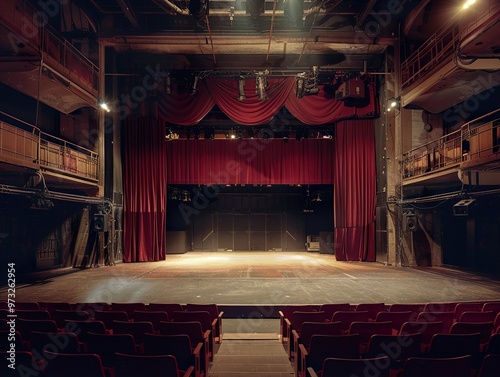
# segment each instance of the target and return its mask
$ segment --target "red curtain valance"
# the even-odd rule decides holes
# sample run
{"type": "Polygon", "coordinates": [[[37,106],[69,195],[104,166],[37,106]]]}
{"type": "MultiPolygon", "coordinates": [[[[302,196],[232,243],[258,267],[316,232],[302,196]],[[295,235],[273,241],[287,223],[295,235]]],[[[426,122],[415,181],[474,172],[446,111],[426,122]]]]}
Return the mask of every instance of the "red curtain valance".
{"type": "Polygon", "coordinates": [[[167,143],[167,179],[169,184],[333,184],[333,140],[325,139],[305,139],[300,142],[292,138],[287,144],[279,139],[260,139],[250,140],[174,140],[167,143]]]}
{"type": "Polygon", "coordinates": [[[318,125],[332,123],[342,119],[368,117],[373,117],[379,114],[379,108],[374,79],[366,78],[366,100],[350,103],[325,97],[322,84],[319,94],[297,98],[295,89],[296,82],[294,77],[274,78],[267,79],[268,86],[265,91],[270,99],[259,101],[255,88],[255,79],[245,79],[245,100],[238,102],[238,81],[234,79],[228,79],[213,77],[208,77],[199,81],[198,95],[190,96],[187,88],[174,85],[170,94],[158,102],[157,107],[159,117],[169,123],[183,125],[193,125],[201,121],[215,104],[233,121],[242,125],[257,125],[269,123],[274,117],[278,117],[281,122],[287,124],[282,114],[278,114],[281,108],[285,107],[293,117],[308,125],[318,125]]]}

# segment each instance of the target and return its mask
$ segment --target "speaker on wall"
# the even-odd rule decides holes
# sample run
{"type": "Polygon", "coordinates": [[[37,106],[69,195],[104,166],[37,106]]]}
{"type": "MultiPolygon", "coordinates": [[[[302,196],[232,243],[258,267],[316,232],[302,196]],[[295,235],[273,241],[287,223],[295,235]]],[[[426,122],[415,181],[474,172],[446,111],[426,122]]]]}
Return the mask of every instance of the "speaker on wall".
{"type": "Polygon", "coordinates": [[[416,231],[418,228],[417,216],[413,213],[407,213],[403,214],[403,227],[404,231],[416,231]]]}
{"type": "Polygon", "coordinates": [[[94,216],[92,226],[93,230],[97,232],[106,232],[108,229],[108,216],[105,214],[94,214],[94,216]]]}

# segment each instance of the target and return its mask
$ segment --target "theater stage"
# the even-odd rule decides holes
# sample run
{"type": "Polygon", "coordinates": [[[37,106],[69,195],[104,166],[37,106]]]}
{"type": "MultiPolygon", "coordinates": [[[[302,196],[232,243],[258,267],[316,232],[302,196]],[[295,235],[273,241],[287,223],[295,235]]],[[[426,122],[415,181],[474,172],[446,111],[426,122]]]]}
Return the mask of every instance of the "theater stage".
{"type": "MultiPolygon", "coordinates": [[[[302,304],[379,302],[392,303],[500,300],[500,281],[465,272],[442,268],[417,268],[391,267],[376,263],[350,262],[338,262],[333,255],[307,252],[189,252],[184,254],[168,254],[167,260],[159,262],[121,264],[81,270],[68,268],[36,273],[26,276],[17,276],[16,301],[121,302],[137,302],[216,303],[226,307],[225,316],[241,316],[237,309],[232,312],[229,307],[262,307],[266,313],[277,313],[275,309],[286,304],[302,304]]],[[[7,297],[6,287],[2,287],[2,297],[7,297]]]]}

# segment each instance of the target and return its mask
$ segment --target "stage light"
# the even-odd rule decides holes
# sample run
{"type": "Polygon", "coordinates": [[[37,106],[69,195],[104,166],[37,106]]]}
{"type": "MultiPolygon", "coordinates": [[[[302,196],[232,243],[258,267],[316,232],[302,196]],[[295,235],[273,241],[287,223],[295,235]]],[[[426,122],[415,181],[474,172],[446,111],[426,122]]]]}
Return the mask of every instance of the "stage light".
{"type": "Polygon", "coordinates": [[[467,9],[477,1],[474,0],[468,0],[464,3],[463,8],[463,9],[467,9]]]}
{"type": "Polygon", "coordinates": [[[269,99],[269,98],[266,93],[265,88],[267,85],[266,77],[265,76],[270,72],[267,70],[263,71],[260,71],[256,73],[256,91],[258,95],[258,100],[260,101],[269,99]]]}
{"type": "Polygon", "coordinates": [[[245,82],[245,78],[242,76],[240,76],[238,80],[238,85],[239,95],[237,99],[239,101],[244,101],[246,98],[244,90],[245,82]]]}
{"type": "Polygon", "coordinates": [[[168,74],[167,78],[166,76],[165,85],[165,92],[166,94],[170,94],[171,92],[171,81],[170,74],[168,74]]]}
{"type": "Polygon", "coordinates": [[[199,80],[200,78],[198,74],[196,74],[193,81],[190,92],[189,93],[190,96],[196,96],[198,93],[198,88],[199,80]]]}
{"type": "Polygon", "coordinates": [[[301,73],[296,76],[296,97],[298,98],[302,98],[304,93],[304,79],[305,81],[304,73],[301,73]]]}
{"type": "Polygon", "coordinates": [[[107,103],[101,98],[100,99],[99,97],[98,102],[99,107],[107,112],[110,112],[110,109],[107,103]]]}

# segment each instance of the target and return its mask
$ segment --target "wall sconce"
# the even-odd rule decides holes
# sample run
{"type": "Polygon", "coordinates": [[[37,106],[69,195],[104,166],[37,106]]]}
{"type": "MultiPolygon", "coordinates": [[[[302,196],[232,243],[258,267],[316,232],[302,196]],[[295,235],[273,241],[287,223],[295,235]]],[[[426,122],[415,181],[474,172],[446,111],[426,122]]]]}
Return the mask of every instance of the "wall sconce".
{"type": "Polygon", "coordinates": [[[387,103],[387,111],[396,110],[398,110],[400,106],[400,101],[399,97],[395,97],[397,98],[388,98],[387,103]]]}
{"type": "Polygon", "coordinates": [[[108,105],[103,99],[99,97],[98,100],[98,105],[99,107],[107,112],[110,112],[110,109],[108,105]]]}
{"type": "Polygon", "coordinates": [[[244,90],[245,82],[245,78],[242,76],[240,76],[238,80],[238,87],[239,95],[237,99],[239,101],[244,101],[246,98],[244,90]]]}

